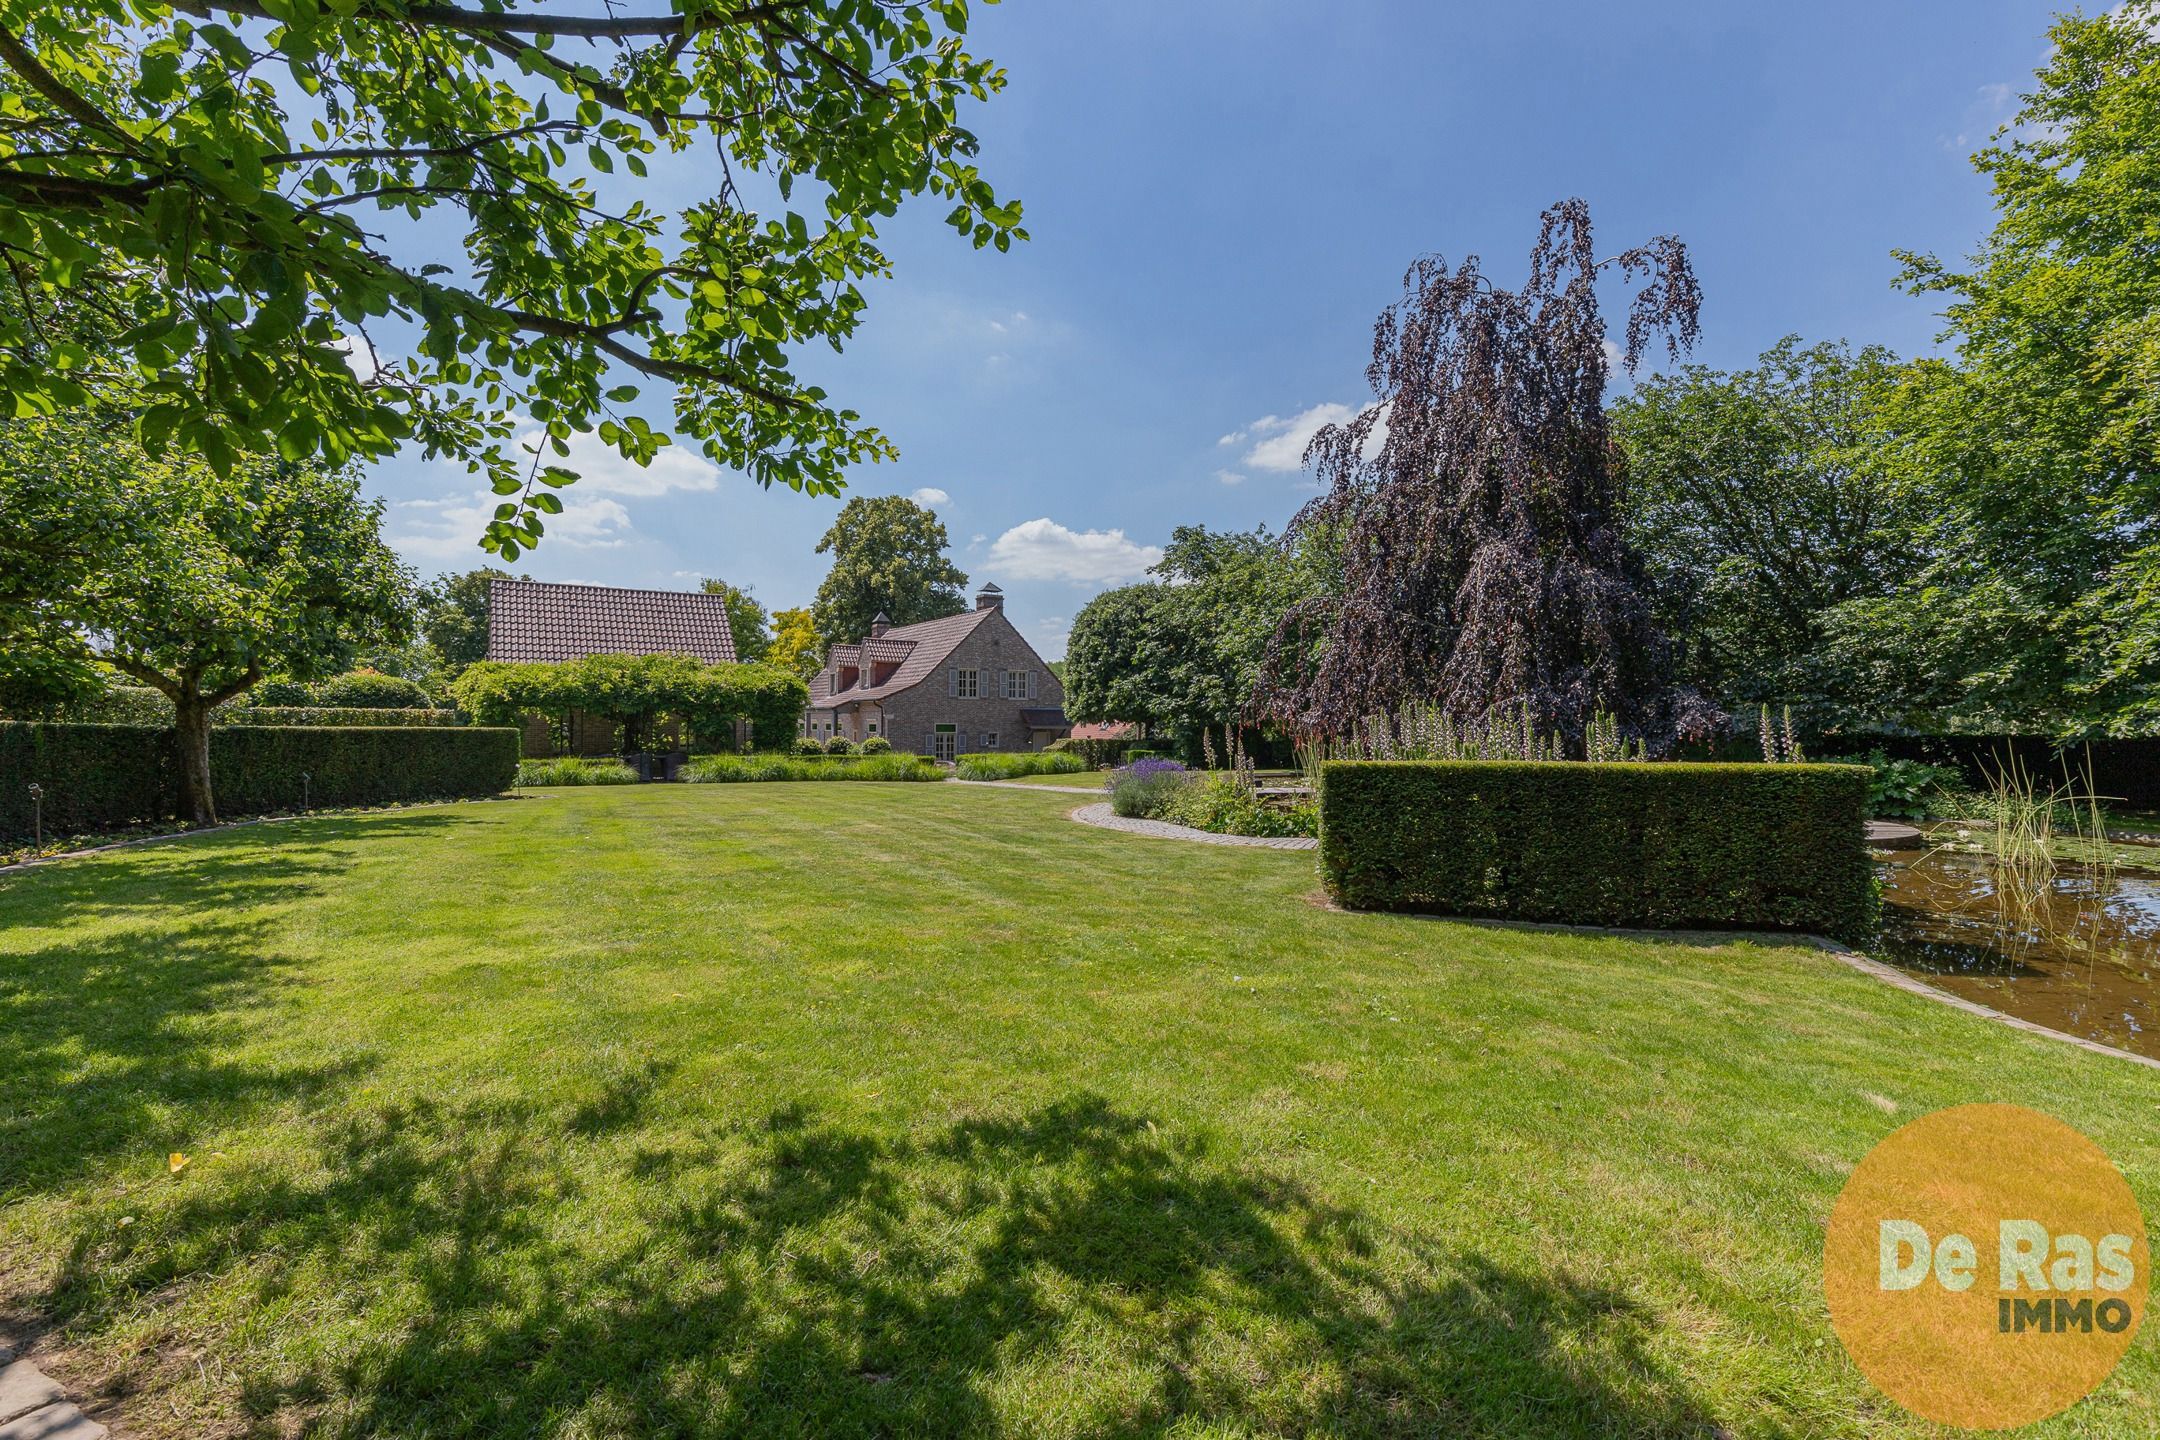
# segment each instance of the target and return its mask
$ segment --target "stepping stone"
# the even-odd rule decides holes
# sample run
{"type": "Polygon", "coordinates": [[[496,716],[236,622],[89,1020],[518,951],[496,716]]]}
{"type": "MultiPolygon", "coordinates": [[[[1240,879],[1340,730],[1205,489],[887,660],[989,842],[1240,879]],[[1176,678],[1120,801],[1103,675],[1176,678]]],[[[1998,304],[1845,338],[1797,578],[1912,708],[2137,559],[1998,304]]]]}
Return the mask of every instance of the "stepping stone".
{"type": "MultiPolygon", "coordinates": [[[[5,1425],[32,1412],[65,1400],[65,1391],[28,1361],[15,1361],[0,1370],[0,1425],[5,1425]]],[[[0,1431],[9,1440],[15,1440],[10,1431],[0,1431]]]]}
{"type": "Polygon", "coordinates": [[[1910,849],[1923,847],[1927,837],[1914,826],[1896,822],[1871,820],[1866,822],[1865,842],[1868,847],[1882,849],[1910,849]]]}
{"type": "Polygon", "coordinates": [[[20,1418],[0,1425],[0,1440],[105,1440],[109,1433],[106,1427],[91,1420],[72,1404],[62,1402],[44,1407],[20,1418]]]}

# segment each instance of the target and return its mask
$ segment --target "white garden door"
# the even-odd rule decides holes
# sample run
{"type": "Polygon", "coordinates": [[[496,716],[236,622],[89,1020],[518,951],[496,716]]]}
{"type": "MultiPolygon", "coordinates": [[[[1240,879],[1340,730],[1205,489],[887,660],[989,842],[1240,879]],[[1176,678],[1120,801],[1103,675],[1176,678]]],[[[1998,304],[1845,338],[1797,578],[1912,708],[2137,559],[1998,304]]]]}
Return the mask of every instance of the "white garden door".
{"type": "Polygon", "coordinates": [[[935,759],[949,763],[955,759],[957,734],[954,726],[944,725],[937,727],[933,735],[933,752],[935,759]]]}

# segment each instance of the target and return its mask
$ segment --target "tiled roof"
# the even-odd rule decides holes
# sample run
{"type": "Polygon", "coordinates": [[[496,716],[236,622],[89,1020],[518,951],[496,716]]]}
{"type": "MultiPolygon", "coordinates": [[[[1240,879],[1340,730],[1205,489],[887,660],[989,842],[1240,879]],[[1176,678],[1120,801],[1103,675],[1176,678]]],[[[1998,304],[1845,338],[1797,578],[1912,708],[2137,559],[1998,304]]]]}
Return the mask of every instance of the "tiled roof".
{"type": "MultiPolygon", "coordinates": [[[[855,687],[835,694],[831,689],[833,666],[831,661],[812,684],[812,704],[820,706],[882,700],[916,685],[934,673],[972,631],[989,616],[1000,612],[993,607],[966,611],[948,617],[890,629],[882,636],[869,642],[874,659],[886,659],[885,651],[894,652],[899,667],[880,685],[855,687]],[[905,644],[905,655],[897,655],[897,647],[905,644]]],[[[835,647],[836,656],[844,649],[860,654],[859,646],[835,647]]]]}
{"type": "Polygon", "coordinates": [[[1114,740],[1132,737],[1137,732],[1133,722],[1087,722],[1072,726],[1072,739],[1114,740]]]}
{"type": "Polygon", "coordinates": [[[708,663],[733,662],[736,658],[723,595],[696,592],[662,591],[515,580],[490,582],[489,660],[558,662],[600,654],[683,654],[708,663]]]}

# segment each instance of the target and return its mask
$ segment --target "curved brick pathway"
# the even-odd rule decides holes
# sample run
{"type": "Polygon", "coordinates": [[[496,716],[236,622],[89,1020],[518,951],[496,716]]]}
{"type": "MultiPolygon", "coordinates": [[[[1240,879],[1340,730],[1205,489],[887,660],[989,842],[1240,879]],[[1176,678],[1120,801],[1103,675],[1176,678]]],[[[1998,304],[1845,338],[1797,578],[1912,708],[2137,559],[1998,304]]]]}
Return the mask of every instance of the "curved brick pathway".
{"type": "Polygon", "coordinates": [[[1082,824],[1158,838],[1175,839],[1206,844],[1286,850],[1312,850],[1317,848],[1317,840],[1310,837],[1264,837],[1224,835],[1156,820],[1118,817],[1107,802],[1076,808],[1068,817],[1082,824]]]}

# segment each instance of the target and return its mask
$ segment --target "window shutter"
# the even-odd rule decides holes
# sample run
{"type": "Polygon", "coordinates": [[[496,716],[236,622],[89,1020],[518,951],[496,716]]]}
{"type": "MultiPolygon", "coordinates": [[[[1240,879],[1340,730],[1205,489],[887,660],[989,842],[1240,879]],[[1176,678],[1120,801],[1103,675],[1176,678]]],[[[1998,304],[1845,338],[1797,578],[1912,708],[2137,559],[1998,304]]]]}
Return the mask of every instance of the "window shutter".
{"type": "Polygon", "coordinates": [[[1026,698],[1031,700],[1036,698],[1036,673],[1031,669],[1026,672],[1025,679],[1025,688],[1026,698]]]}
{"type": "Polygon", "coordinates": [[[957,668],[948,668],[948,697],[956,697],[958,693],[957,686],[957,668]]]}

